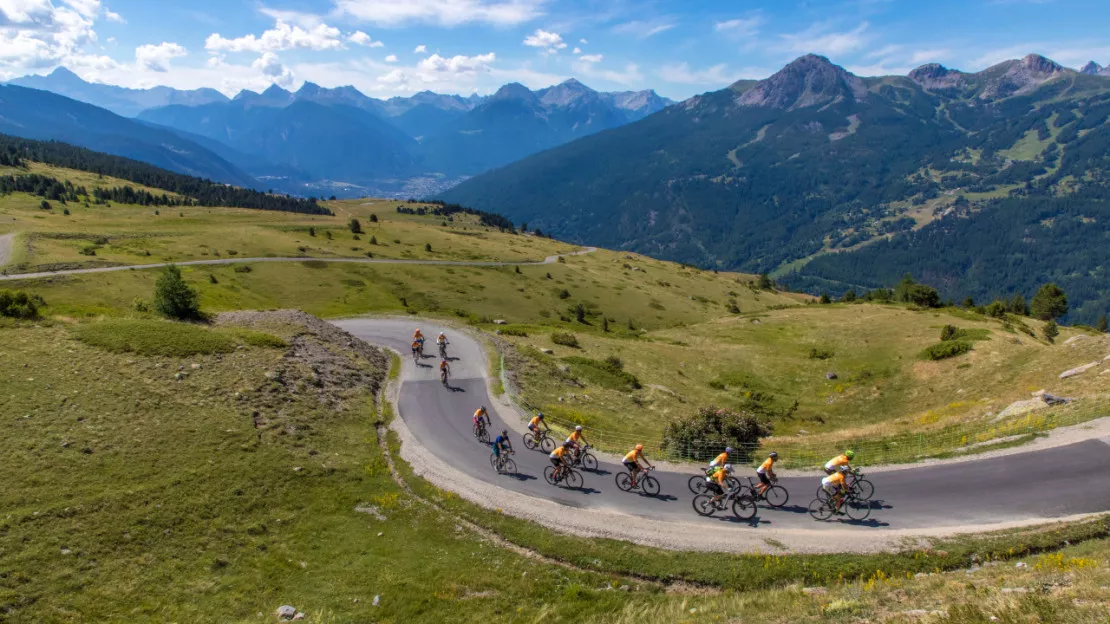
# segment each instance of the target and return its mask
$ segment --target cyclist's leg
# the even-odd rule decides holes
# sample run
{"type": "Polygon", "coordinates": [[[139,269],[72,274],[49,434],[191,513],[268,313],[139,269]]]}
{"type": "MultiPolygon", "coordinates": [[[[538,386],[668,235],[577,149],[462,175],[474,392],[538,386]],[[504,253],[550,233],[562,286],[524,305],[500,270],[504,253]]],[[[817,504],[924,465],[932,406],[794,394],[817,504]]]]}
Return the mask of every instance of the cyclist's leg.
{"type": "Polygon", "coordinates": [[[771,484],[770,480],[765,473],[757,473],[758,476],[761,482],[759,486],[759,494],[763,496],[771,484]]]}

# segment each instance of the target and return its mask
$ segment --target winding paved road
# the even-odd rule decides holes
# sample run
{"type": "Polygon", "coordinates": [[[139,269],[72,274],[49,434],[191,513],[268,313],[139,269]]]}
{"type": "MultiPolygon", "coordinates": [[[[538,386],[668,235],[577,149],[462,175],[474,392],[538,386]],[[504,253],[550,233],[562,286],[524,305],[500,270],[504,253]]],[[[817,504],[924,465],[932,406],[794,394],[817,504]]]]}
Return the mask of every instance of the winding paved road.
{"type": "MultiPolygon", "coordinates": [[[[867,475],[876,488],[874,509],[869,519],[858,523],[846,520],[818,523],[806,513],[818,485],[818,476],[779,479],[791,494],[788,504],[779,511],[762,506],[753,524],[777,529],[844,530],[866,531],[971,526],[1050,519],[1110,510],[1110,437],[1051,449],[968,462],[879,472],[867,475]]],[[[520,475],[497,475],[489,465],[490,447],[477,443],[471,434],[471,416],[478,405],[489,405],[494,424],[491,431],[500,431],[505,425],[486,389],[484,356],[479,342],[457,331],[420,320],[423,331],[432,340],[442,329],[451,339],[452,375],[449,390],[440,384],[435,356],[417,366],[410,357],[404,358],[398,404],[400,414],[409,430],[428,451],[458,470],[495,486],[560,503],[569,508],[591,508],[656,519],[704,522],[711,527],[725,518],[700,518],[693,513],[687,481],[692,473],[655,471],[663,489],[659,498],[621,492],[614,483],[614,472],[623,468],[603,461],[597,473],[583,472],[585,484],[579,491],[550,486],[541,475],[548,462],[546,454],[525,449],[516,428],[509,426],[520,475]]],[[[346,319],[334,324],[368,342],[408,353],[415,319],[346,319]]]]}
{"type": "MultiPolygon", "coordinates": [[[[200,265],[220,265],[267,262],[301,262],[312,261],[334,263],[377,264],[488,267],[521,266],[531,266],[553,264],[561,257],[568,257],[592,253],[598,249],[594,247],[589,247],[579,251],[549,256],[542,261],[523,261],[519,262],[497,261],[465,261],[347,258],[281,257],[235,258],[156,263],[137,265],[127,265],[18,274],[0,275],[0,281],[9,281],[67,275],[101,273],[159,268],[171,265],[183,266],[200,265]]],[[[4,240],[0,236],[0,265],[3,264],[4,240]]]]}

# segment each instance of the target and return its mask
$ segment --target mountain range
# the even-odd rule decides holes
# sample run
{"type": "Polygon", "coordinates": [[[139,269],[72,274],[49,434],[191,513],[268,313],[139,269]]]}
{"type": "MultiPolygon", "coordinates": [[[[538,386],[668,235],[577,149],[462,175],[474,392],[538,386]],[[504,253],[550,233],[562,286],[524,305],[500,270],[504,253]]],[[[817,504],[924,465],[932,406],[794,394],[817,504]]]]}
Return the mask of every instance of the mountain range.
{"type": "Polygon", "coordinates": [[[917,68],[907,76],[858,77],[820,56],[806,55],[762,81],[740,81],[724,89],[700,95],[634,123],[576,140],[472,178],[439,195],[444,200],[496,212],[568,240],[630,250],[698,265],[772,273],[798,288],[837,293],[892,284],[906,271],[930,280],[947,296],[984,298],[1016,292],[1031,294],[1038,281],[1058,280],[1075,296],[1074,318],[1093,321],[1093,315],[1110,309],[1110,248],[1104,242],[1110,231],[1110,78],[1071,70],[1039,55],[1004,62],[973,74],[933,64],[917,68]]]}
{"type": "Polygon", "coordinates": [[[274,85],[261,93],[245,90],[230,99],[212,90],[180,91],[164,87],[142,90],[85,82],[63,67],[46,76],[28,76],[8,83],[54,92],[129,116],[152,128],[161,128],[203,148],[257,179],[255,185],[298,194],[424,196],[469,176],[586,135],[639,120],[674,103],[650,91],[602,93],[573,80],[533,92],[518,84],[507,85],[492,96],[441,95],[427,91],[386,100],[368,97],[352,87],[325,88],[307,81],[295,93],[274,85]]]}

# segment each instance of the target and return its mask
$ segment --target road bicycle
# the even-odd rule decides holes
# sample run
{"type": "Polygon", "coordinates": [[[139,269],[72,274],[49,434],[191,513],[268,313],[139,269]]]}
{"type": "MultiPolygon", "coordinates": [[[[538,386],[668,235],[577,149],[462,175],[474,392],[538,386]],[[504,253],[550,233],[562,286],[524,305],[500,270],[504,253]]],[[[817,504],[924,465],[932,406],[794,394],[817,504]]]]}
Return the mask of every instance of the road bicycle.
{"type": "Polygon", "coordinates": [[[448,372],[446,369],[442,369],[441,372],[441,382],[444,386],[448,386],[448,372]]]}
{"type": "Polygon", "coordinates": [[[748,495],[744,493],[740,486],[729,490],[718,500],[714,501],[714,496],[710,494],[699,494],[694,497],[692,504],[696,513],[702,516],[711,516],[718,511],[724,511],[730,504],[734,515],[739,519],[748,520],[755,516],[757,509],[756,502],[748,495]]]}
{"type": "Polygon", "coordinates": [[[546,431],[537,429],[536,431],[531,431],[524,433],[523,440],[525,447],[530,450],[535,450],[538,448],[544,452],[549,453],[555,449],[555,442],[546,431]]]}
{"type": "MultiPolygon", "coordinates": [[[[695,494],[704,494],[707,490],[707,479],[711,474],[710,470],[705,470],[703,475],[696,475],[689,478],[688,485],[689,489],[695,494]]],[[[742,487],[739,479],[730,476],[725,480],[730,489],[742,487]]]]}
{"type": "MultiPolygon", "coordinates": [[[[858,499],[865,501],[870,501],[874,495],[874,486],[870,481],[862,477],[861,473],[857,469],[849,474],[846,480],[846,484],[848,491],[852,492],[858,499]]],[[[828,492],[822,487],[818,487],[816,497],[823,499],[828,497],[828,492]]]]}
{"type": "Polygon", "coordinates": [[[517,474],[517,467],[514,460],[510,456],[514,453],[511,451],[503,451],[499,456],[495,453],[491,453],[490,458],[491,467],[500,474],[517,474]]]}
{"type": "MultiPolygon", "coordinates": [[[[844,496],[844,500],[840,507],[849,518],[856,521],[861,521],[867,518],[871,512],[871,505],[869,501],[860,498],[850,489],[844,496]]],[[[838,513],[837,506],[833,498],[826,493],[826,498],[819,497],[812,500],[808,509],[810,516],[819,521],[826,521],[838,513]]]]}
{"type": "Polygon", "coordinates": [[[485,422],[483,420],[475,424],[473,434],[481,443],[488,444],[491,442],[485,422]]]}
{"type": "Polygon", "coordinates": [[[657,479],[647,474],[653,467],[638,471],[639,477],[634,481],[632,475],[628,472],[621,471],[616,474],[615,478],[616,484],[620,490],[627,492],[638,489],[650,496],[657,496],[660,492],[660,485],[657,479]]]}
{"type": "Polygon", "coordinates": [[[785,506],[789,499],[789,495],[785,487],[777,484],[777,479],[773,480],[771,485],[761,494],[758,490],[761,483],[757,483],[753,478],[748,477],[748,485],[741,486],[749,496],[757,502],[764,501],[771,507],[776,509],[785,506]]]}
{"type": "Polygon", "coordinates": [[[441,359],[447,359],[447,343],[441,343],[437,346],[439,347],[439,352],[441,359]]]}
{"type": "Polygon", "coordinates": [[[548,465],[544,471],[545,480],[550,484],[554,486],[562,484],[566,487],[576,489],[582,487],[584,482],[580,473],[567,465],[562,466],[558,475],[555,475],[556,469],[554,465],[548,465]]]}
{"type": "Polygon", "coordinates": [[[575,467],[581,466],[585,470],[593,472],[598,469],[598,462],[595,456],[589,452],[590,446],[587,444],[573,454],[571,465],[575,467]]]}

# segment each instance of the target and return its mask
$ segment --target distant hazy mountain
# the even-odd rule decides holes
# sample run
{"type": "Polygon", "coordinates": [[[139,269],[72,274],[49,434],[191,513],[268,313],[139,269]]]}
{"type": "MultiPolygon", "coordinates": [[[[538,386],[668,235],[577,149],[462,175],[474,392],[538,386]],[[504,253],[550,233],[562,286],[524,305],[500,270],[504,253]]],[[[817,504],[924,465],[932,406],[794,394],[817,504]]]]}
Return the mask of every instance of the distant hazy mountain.
{"type": "Polygon", "coordinates": [[[189,106],[201,105],[216,102],[227,102],[228,98],[215,89],[201,89],[184,91],[162,86],[145,89],[133,89],[104,84],[86,82],[69,70],[60,67],[47,76],[30,75],[12,80],[9,84],[48,91],[103,108],[123,116],[132,117],[149,108],[177,104],[189,106]]]}
{"type": "MultiPolygon", "coordinates": [[[[741,81],[725,89],[697,96],[633,123],[580,138],[474,177],[439,195],[443,199],[499,213],[570,240],[635,251],[700,265],[758,271],[791,270],[790,283],[817,291],[890,285],[908,271],[939,287],[945,297],[1031,295],[1038,281],[1058,280],[1076,298],[1076,317],[1091,322],[1110,307],[1110,278],[1094,267],[1110,266],[1110,94],[1110,79],[1079,73],[1038,55],[1007,61],[973,74],[927,64],[906,76],[858,77],[820,57],[808,54],[763,81],[741,81]]],[[[507,94],[515,103],[516,123],[554,120],[542,101],[572,105],[590,97],[574,84],[529,99],[519,87],[507,94]]],[[[462,119],[495,105],[493,98],[462,119]]]]}
{"type": "Polygon", "coordinates": [[[386,177],[408,176],[414,172],[416,160],[412,153],[416,144],[411,138],[372,112],[344,104],[323,105],[314,101],[301,99],[277,87],[272,87],[262,94],[241,94],[233,102],[195,107],[172,106],[149,110],[140,115],[141,120],[200,135],[222,143],[235,150],[261,159],[254,167],[272,163],[305,173],[311,179],[360,183],[386,177]],[[292,103],[284,107],[279,103],[291,98],[292,103]]]}
{"type": "Polygon", "coordinates": [[[249,188],[255,188],[259,185],[251,176],[211,151],[164,128],[152,127],[136,120],[123,117],[101,108],[46,91],[0,84],[0,133],[38,140],[56,140],[98,151],[142,161],[173,171],[249,188]]]}
{"type": "Polygon", "coordinates": [[[434,170],[450,174],[473,174],[504,165],[534,153],[604,130],[620,126],[660,110],[669,103],[652,92],[607,94],[598,92],[572,78],[560,84],[533,92],[518,82],[506,85],[473,109],[444,125],[421,142],[427,165],[434,170]]]}

